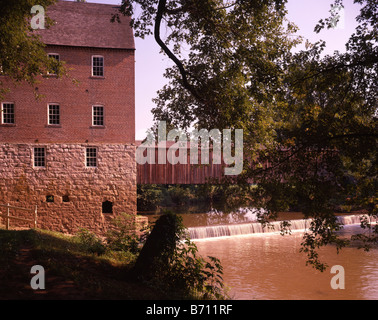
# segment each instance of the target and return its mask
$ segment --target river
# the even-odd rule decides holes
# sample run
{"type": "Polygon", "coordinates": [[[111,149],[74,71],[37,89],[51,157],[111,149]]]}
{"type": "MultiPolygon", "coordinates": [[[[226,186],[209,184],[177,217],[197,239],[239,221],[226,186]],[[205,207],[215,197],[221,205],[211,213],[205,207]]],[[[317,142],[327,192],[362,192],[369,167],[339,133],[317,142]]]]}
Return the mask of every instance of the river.
{"type": "MultiPolygon", "coordinates": [[[[202,256],[213,256],[220,259],[224,271],[223,278],[226,285],[229,289],[229,294],[232,299],[253,300],[309,300],[339,300],[378,300],[378,248],[373,248],[368,253],[356,247],[343,248],[338,255],[334,247],[328,246],[320,250],[320,258],[330,266],[322,273],[306,265],[306,255],[299,252],[301,245],[304,230],[300,229],[305,222],[293,219],[293,227],[297,226],[298,230],[293,230],[292,234],[283,236],[278,232],[268,232],[268,230],[247,234],[241,234],[243,229],[238,229],[230,235],[221,232],[214,235],[213,229],[210,233],[210,238],[200,233],[201,239],[193,239],[197,246],[202,256]],[[332,278],[341,274],[331,272],[331,267],[336,265],[343,267],[345,278],[345,289],[333,289],[331,285],[332,278]]],[[[205,226],[223,230],[229,226],[234,227],[235,223],[246,225],[255,217],[250,212],[227,214],[210,212],[206,214],[183,214],[184,224],[192,230],[197,231],[205,226]]],[[[346,220],[347,224],[343,228],[342,235],[349,236],[362,230],[356,223],[358,216],[351,220],[346,220]]],[[[292,219],[293,217],[287,214],[292,219]]]]}

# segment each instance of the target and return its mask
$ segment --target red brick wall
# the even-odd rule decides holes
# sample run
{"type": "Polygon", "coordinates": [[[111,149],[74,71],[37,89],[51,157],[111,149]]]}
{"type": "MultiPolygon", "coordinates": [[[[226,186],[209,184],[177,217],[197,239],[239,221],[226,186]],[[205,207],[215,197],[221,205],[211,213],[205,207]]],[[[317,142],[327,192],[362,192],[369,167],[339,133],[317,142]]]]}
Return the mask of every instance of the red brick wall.
{"type": "MultiPolygon", "coordinates": [[[[33,93],[33,88],[26,84],[10,88],[11,92],[7,94],[2,101],[15,102],[15,126],[0,126],[0,142],[17,143],[86,143],[133,143],[135,139],[135,87],[134,50],[124,50],[55,46],[50,46],[46,48],[47,53],[59,53],[61,61],[65,61],[69,76],[58,79],[52,76],[43,78],[39,77],[39,82],[34,87],[43,97],[37,101],[33,93]],[[61,112],[61,127],[52,127],[47,125],[47,103],[59,103],[61,112]],[[104,55],[104,78],[95,78],[91,76],[91,55],[104,55]],[[105,112],[105,128],[92,128],[92,105],[103,105],[105,112]]],[[[3,76],[4,88],[9,84],[3,76]]]]}

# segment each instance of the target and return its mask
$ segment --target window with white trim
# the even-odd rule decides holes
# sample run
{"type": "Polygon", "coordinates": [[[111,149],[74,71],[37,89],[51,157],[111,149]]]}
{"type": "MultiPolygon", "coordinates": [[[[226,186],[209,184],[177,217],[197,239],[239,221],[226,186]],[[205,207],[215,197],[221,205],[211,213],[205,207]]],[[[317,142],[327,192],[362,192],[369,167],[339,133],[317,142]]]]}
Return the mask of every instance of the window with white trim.
{"type": "Polygon", "coordinates": [[[92,56],[92,76],[97,77],[103,77],[104,75],[104,57],[102,56],[101,56],[96,55],[92,56]]]}
{"type": "Polygon", "coordinates": [[[86,150],[86,167],[97,167],[97,148],[95,147],[87,147],[86,150]]]}
{"type": "Polygon", "coordinates": [[[44,147],[35,147],[33,148],[34,158],[34,167],[45,167],[46,165],[46,148],[44,147]]]}
{"type": "Polygon", "coordinates": [[[98,106],[92,106],[92,125],[95,126],[104,126],[104,107],[102,106],[96,105],[98,106]]]}
{"type": "Polygon", "coordinates": [[[5,102],[1,104],[1,123],[4,124],[15,124],[15,112],[14,103],[6,102],[5,102]]]}
{"type": "Polygon", "coordinates": [[[58,104],[48,104],[48,124],[51,125],[60,125],[60,105],[58,104]]]}

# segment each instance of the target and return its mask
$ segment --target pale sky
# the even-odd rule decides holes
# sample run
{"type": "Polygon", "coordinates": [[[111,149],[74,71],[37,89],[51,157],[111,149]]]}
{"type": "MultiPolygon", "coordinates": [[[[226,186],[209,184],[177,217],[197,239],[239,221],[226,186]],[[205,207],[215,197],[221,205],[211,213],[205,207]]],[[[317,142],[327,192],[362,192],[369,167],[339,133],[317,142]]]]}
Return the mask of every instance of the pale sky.
{"type": "MultiPolygon", "coordinates": [[[[135,38],[136,52],[136,140],[143,140],[146,135],[146,130],[152,126],[153,122],[153,117],[150,110],[155,106],[151,100],[157,96],[156,92],[163,87],[166,81],[163,76],[165,69],[173,64],[167,57],[160,53],[160,50],[152,36],[145,39],[135,38]]],[[[355,18],[359,12],[359,5],[353,4],[353,0],[344,0],[344,10],[340,26],[335,29],[325,29],[318,34],[314,33],[314,27],[321,18],[325,18],[329,16],[330,6],[334,0],[288,0],[287,8],[288,10],[288,19],[296,24],[299,28],[299,34],[311,42],[315,42],[321,39],[327,42],[326,53],[332,53],[334,50],[345,51],[345,44],[357,25],[355,18]]],[[[120,4],[122,0],[87,0],[87,2],[110,4],[120,4]]]]}

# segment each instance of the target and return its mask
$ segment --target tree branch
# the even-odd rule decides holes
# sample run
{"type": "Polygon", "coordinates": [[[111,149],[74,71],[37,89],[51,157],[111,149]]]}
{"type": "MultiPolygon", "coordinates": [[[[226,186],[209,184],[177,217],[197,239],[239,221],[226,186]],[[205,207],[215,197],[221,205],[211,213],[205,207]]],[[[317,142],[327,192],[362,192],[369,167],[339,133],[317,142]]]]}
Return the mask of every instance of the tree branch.
{"type": "Polygon", "coordinates": [[[330,66],[324,69],[317,70],[316,72],[307,76],[299,78],[295,81],[294,80],[294,84],[316,77],[324,73],[327,73],[332,72],[339,69],[348,68],[352,68],[360,66],[365,67],[367,67],[375,64],[378,63],[378,55],[373,55],[364,60],[356,60],[348,64],[348,63],[343,62],[336,64],[330,66]]]}
{"type": "MultiPolygon", "coordinates": [[[[188,90],[198,101],[202,102],[203,100],[192,85],[188,82],[188,74],[184,67],[182,63],[173,53],[166,45],[161,38],[160,33],[161,22],[163,18],[164,13],[172,13],[177,9],[168,10],[166,7],[166,0],[159,0],[158,8],[155,21],[154,34],[155,39],[158,44],[171,60],[175,63],[179,70],[182,77],[183,84],[184,88],[188,90]]],[[[176,10],[183,10],[183,8],[179,8],[176,10]]]]}

